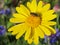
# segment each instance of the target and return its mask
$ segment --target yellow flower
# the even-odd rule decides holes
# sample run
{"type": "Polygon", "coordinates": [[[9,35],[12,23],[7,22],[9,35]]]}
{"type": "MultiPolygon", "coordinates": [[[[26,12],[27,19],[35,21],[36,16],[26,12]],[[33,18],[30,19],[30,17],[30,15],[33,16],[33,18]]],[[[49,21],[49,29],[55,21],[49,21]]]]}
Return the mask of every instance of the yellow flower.
{"type": "Polygon", "coordinates": [[[43,5],[43,2],[41,1],[40,0],[38,4],[36,1],[37,0],[32,0],[32,2],[27,2],[27,7],[25,7],[25,6],[21,4],[20,7],[16,7],[16,10],[18,13],[13,14],[13,18],[10,19],[10,22],[14,23],[18,23],[18,25],[12,27],[7,31],[10,31],[11,32],[12,30],[12,35],[16,35],[16,39],[19,39],[24,33],[24,39],[27,40],[27,41],[30,45],[33,41],[36,45],[37,44],[39,43],[39,37],[42,38],[44,38],[44,35],[47,35],[48,36],[52,34],[53,32],[53,34],[57,32],[50,26],[52,26],[56,24],[56,22],[52,21],[50,21],[57,17],[55,13],[54,15],[54,10],[50,10],[50,4],[43,5]],[[20,24],[19,25],[19,23],[20,23],[20,24]]]}

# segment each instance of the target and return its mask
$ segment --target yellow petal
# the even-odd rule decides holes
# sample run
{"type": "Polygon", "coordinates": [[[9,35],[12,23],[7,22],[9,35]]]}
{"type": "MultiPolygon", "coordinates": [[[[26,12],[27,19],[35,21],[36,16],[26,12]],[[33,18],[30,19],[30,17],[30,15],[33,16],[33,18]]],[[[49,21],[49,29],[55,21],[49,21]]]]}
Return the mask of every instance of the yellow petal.
{"type": "Polygon", "coordinates": [[[38,27],[34,29],[36,30],[38,36],[41,38],[44,38],[44,34],[42,30],[38,27]]]}
{"type": "Polygon", "coordinates": [[[54,10],[50,10],[44,13],[47,13],[49,15],[53,14],[55,11],[54,10]]]}
{"type": "Polygon", "coordinates": [[[19,31],[20,32],[16,35],[16,39],[18,39],[24,34],[26,30],[23,30],[19,31]]]}
{"type": "Polygon", "coordinates": [[[31,3],[29,2],[27,2],[27,6],[30,10],[31,3]]]}
{"type": "Polygon", "coordinates": [[[26,11],[24,12],[28,15],[30,15],[30,11],[23,5],[20,5],[21,8],[25,10],[22,11],[26,11]]]}
{"type": "Polygon", "coordinates": [[[21,26],[25,24],[23,23],[24,24],[19,24],[12,27],[8,29],[9,32],[14,31],[19,31],[21,26]]]}
{"type": "Polygon", "coordinates": [[[41,25],[39,25],[39,26],[44,33],[48,36],[52,35],[51,34],[50,30],[47,28],[41,25]]]}
{"type": "Polygon", "coordinates": [[[53,34],[57,33],[55,32],[57,31],[53,28],[47,25],[45,25],[52,33],[53,34]]]}
{"type": "Polygon", "coordinates": [[[52,25],[50,26],[56,25],[56,22],[52,21],[50,21],[46,22],[48,21],[42,23],[43,26],[44,24],[47,25],[52,25]]]}
{"type": "Polygon", "coordinates": [[[27,40],[29,44],[31,44],[33,40],[32,38],[31,38],[27,40]]]}
{"type": "Polygon", "coordinates": [[[51,15],[42,15],[42,22],[47,21],[49,21],[54,19],[58,16],[55,14],[51,15]]]}
{"type": "Polygon", "coordinates": [[[31,15],[30,14],[29,10],[23,5],[20,5],[20,7],[16,7],[16,11],[21,14],[27,16],[31,15]]]}
{"type": "Polygon", "coordinates": [[[39,1],[38,6],[38,8],[42,8],[43,4],[43,2],[41,1],[39,1]]]}
{"type": "Polygon", "coordinates": [[[15,23],[25,22],[26,18],[22,16],[19,18],[12,18],[11,17],[10,22],[15,23]]]}
{"type": "Polygon", "coordinates": [[[27,18],[27,17],[21,14],[15,13],[12,15],[16,18],[23,18],[21,19],[26,18],[27,18]]]}
{"type": "Polygon", "coordinates": [[[20,24],[19,24],[12,27],[7,30],[9,31],[20,31],[20,27],[21,28],[26,24],[24,23],[20,24]]]}
{"type": "Polygon", "coordinates": [[[45,12],[49,10],[50,8],[50,4],[47,4],[43,6],[43,10],[41,11],[45,12]]]}
{"type": "Polygon", "coordinates": [[[54,10],[48,10],[48,11],[43,13],[43,15],[45,15],[49,16],[50,15],[51,16],[54,12],[54,10]]]}
{"type": "Polygon", "coordinates": [[[41,1],[39,1],[37,9],[38,14],[39,12],[40,14],[42,10],[43,2],[41,1]]]}
{"type": "Polygon", "coordinates": [[[29,30],[26,30],[25,36],[25,40],[28,40],[29,37],[31,32],[31,28],[27,29],[29,30]]]}
{"type": "Polygon", "coordinates": [[[56,25],[56,22],[50,21],[46,23],[48,24],[46,25],[56,25]]]}
{"type": "Polygon", "coordinates": [[[16,10],[19,14],[20,12],[20,7],[16,7],[16,10]]]}
{"type": "Polygon", "coordinates": [[[10,32],[12,31],[12,35],[17,35],[15,34],[20,33],[18,32],[22,29],[19,29],[25,24],[21,24],[14,26],[7,30],[10,32]]]}
{"type": "Polygon", "coordinates": [[[54,15],[50,16],[48,20],[52,20],[56,18],[58,16],[56,14],[52,14],[54,15]]]}
{"type": "Polygon", "coordinates": [[[28,28],[27,25],[24,23],[20,24],[19,24],[8,29],[9,33],[10,32],[12,31],[12,35],[16,35],[16,34],[21,32],[22,31],[28,30],[26,29],[28,28]]]}
{"type": "Polygon", "coordinates": [[[34,43],[37,45],[39,44],[39,37],[36,37],[35,35],[34,39],[34,43]]]}
{"type": "Polygon", "coordinates": [[[35,29],[34,40],[33,39],[34,43],[38,45],[39,41],[39,38],[37,33],[35,29]]]}
{"type": "Polygon", "coordinates": [[[15,35],[19,33],[19,31],[15,30],[10,34],[15,35]]]}
{"type": "Polygon", "coordinates": [[[16,39],[19,39],[26,31],[27,29],[28,31],[28,26],[25,24],[19,28],[20,30],[18,34],[16,35],[16,39]]]}
{"type": "Polygon", "coordinates": [[[37,4],[36,0],[32,0],[32,2],[30,4],[28,1],[27,6],[30,10],[30,11],[35,13],[37,8],[37,4]]]}
{"type": "Polygon", "coordinates": [[[24,22],[27,17],[23,15],[15,13],[12,15],[16,18],[11,18],[10,21],[14,23],[24,22]]]}

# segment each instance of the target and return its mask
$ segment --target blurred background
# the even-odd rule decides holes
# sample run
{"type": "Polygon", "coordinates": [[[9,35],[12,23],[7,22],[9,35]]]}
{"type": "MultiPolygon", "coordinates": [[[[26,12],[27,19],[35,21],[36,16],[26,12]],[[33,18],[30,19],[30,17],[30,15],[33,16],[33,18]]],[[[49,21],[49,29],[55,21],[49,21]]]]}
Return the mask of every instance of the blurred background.
{"type": "MultiPolygon", "coordinates": [[[[10,35],[12,34],[8,32],[8,30],[11,26],[15,25],[13,23],[9,22],[9,20],[12,16],[12,14],[16,12],[15,8],[21,4],[22,4],[26,5],[26,1],[27,2],[32,0],[0,0],[0,45],[30,45],[24,40],[23,35],[20,39],[16,40],[15,37],[16,36],[10,35]]],[[[51,9],[54,9],[56,14],[57,14],[57,18],[53,20],[57,22],[56,26],[53,27],[56,29],[56,34],[52,34],[52,35],[48,37],[46,35],[44,39],[39,39],[40,42],[39,45],[60,45],[60,0],[42,0],[44,3],[45,4],[50,3],[51,5],[51,9]]],[[[37,2],[40,1],[40,0],[37,0],[37,2]]],[[[34,45],[34,43],[30,44],[33,45],[34,45]]]]}

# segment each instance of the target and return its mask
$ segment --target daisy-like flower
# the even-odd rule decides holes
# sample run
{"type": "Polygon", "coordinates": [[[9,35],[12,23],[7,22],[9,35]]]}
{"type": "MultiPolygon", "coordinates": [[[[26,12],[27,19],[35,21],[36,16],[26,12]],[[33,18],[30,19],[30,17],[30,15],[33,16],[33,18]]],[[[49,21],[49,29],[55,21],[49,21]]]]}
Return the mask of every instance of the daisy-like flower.
{"type": "Polygon", "coordinates": [[[54,10],[50,10],[50,4],[43,5],[43,2],[41,1],[40,0],[38,4],[36,0],[32,0],[32,2],[27,2],[27,7],[25,7],[25,6],[21,4],[20,7],[16,7],[16,11],[19,13],[14,13],[13,16],[14,17],[10,19],[10,22],[15,23],[21,23],[17,25],[12,27],[7,31],[11,31],[10,32],[12,31],[12,35],[16,35],[16,39],[19,39],[24,33],[24,39],[27,40],[27,41],[30,45],[33,41],[36,45],[37,44],[39,43],[39,37],[42,38],[44,38],[44,35],[48,35],[47,36],[51,35],[52,32],[53,34],[56,33],[55,28],[54,30],[51,26],[55,25],[57,23],[53,21],[50,21],[57,17],[55,13],[54,15],[54,10]]]}

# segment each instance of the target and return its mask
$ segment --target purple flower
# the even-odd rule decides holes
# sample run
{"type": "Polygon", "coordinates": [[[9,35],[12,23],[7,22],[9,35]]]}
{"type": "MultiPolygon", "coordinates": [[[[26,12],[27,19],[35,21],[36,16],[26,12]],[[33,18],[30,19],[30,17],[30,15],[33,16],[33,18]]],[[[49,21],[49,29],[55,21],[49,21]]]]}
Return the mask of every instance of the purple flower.
{"type": "Polygon", "coordinates": [[[57,28],[56,31],[56,37],[60,37],[60,32],[57,28]]]}
{"type": "Polygon", "coordinates": [[[50,43],[52,44],[56,42],[57,41],[57,37],[54,35],[50,37],[50,43]]]}
{"type": "Polygon", "coordinates": [[[3,27],[5,26],[0,26],[0,36],[4,35],[6,31],[7,30],[3,27]]]}
{"type": "Polygon", "coordinates": [[[50,42],[51,44],[57,42],[58,40],[59,37],[60,39],[60,32],[57,28],[56,30],[56,34],[52,34],[49,38],[50,38],[50,42]]]}
{"type": "Polygon", "coordinates": [[[1,9],[3,10],[0,10],[0,14],[5,14],[5,10],[1,9]]]}
{"type": "Polygon", "coordinates": [[[56,36],[55,38],[51,38],[50,41],[51,44],[55,43],[57,41],[56,36]]]}
{"type": "Polygon", "coordinates": [[[1,11],[0,9],[0,14],[2,14],[9,15],[11,12],[9,8],[5,9],[7,10],[2,9],[1,11]]]}
{"type": "Polygon", "coordinates": [[[5,15],[6,13],[7,15],[11,13],[10,9],[8,7],[5,11],[5,15]]]}
{"type": "Polygon", "coordinates": [[[49,37],[45,36],[44,41],[46,44],[48,42],[48,38],[51,40],[49,41],[51,45],[56,43],[56,42],[60,40],[60,32],[57,28],[56,30],[56,34],[53,34],[50,36],[49,37]]]}

